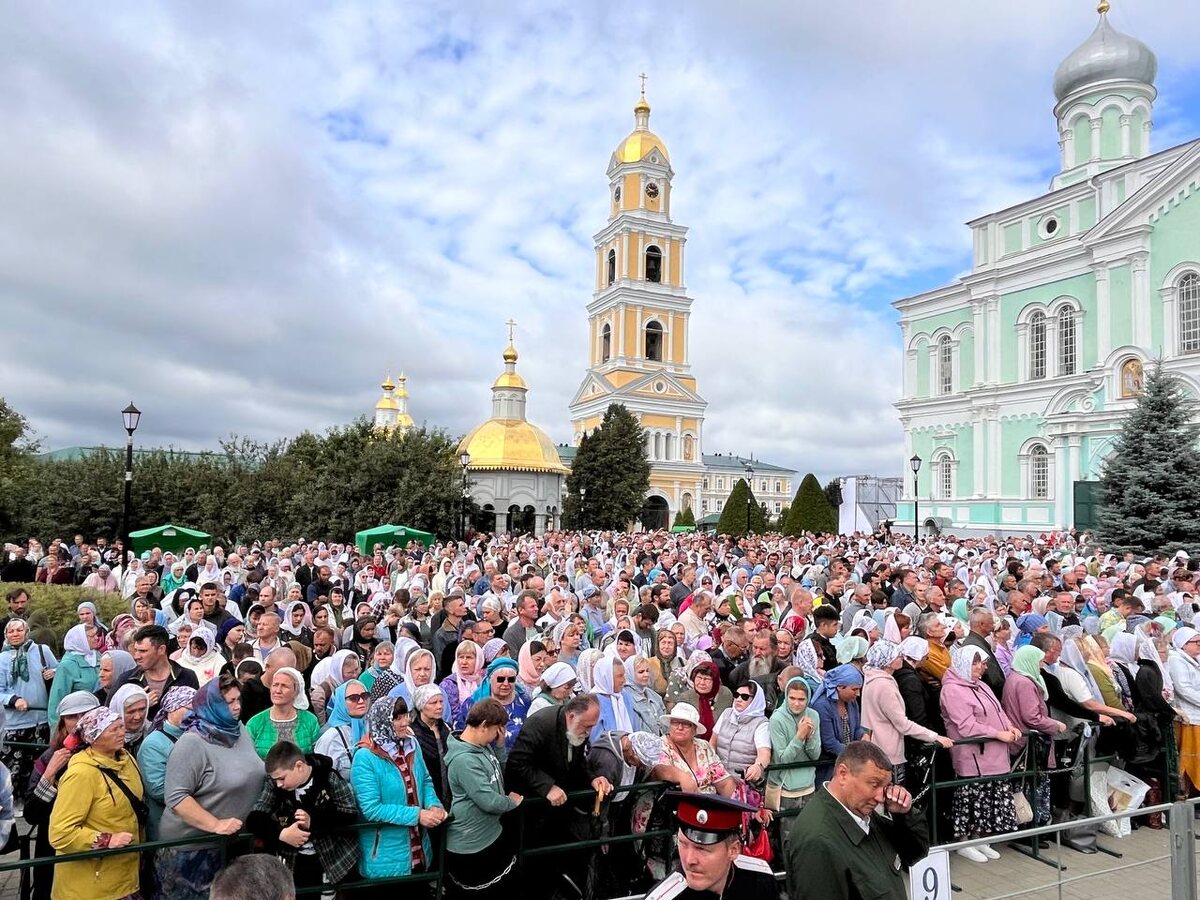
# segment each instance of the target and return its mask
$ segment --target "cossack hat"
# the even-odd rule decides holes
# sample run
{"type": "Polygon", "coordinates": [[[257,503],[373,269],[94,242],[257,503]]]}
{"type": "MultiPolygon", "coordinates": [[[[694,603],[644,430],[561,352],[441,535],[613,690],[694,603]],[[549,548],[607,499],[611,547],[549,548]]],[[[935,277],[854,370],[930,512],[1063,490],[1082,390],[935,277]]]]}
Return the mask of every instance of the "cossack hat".
{"type": "Polygon", "coordinates": [[[682,834],[693,843],[704,845],[716,844],[730,836],[740,833],[744,814],[756,812],[756,808],[739,801],[712,794],[668,792],[666,796],[675,807],[675,812],[682,834]]]}

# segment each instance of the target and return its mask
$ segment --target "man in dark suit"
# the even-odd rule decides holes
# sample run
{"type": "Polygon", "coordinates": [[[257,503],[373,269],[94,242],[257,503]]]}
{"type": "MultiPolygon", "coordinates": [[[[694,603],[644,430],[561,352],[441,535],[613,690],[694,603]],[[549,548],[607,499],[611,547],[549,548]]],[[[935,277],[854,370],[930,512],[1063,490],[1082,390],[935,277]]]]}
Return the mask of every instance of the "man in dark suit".
{"type": "Polygon", "coordinates": [[[994,626],[994,616],[986,607],[977,607],[970,612],[968,622],[969,633],[963,640],[963,645],[979,647],[986,655],[986,667],[982,679],[992,690],[998,699],[1002,697],[1005,678],[1001,667],[987,639],[992,634],[994,626]]]}

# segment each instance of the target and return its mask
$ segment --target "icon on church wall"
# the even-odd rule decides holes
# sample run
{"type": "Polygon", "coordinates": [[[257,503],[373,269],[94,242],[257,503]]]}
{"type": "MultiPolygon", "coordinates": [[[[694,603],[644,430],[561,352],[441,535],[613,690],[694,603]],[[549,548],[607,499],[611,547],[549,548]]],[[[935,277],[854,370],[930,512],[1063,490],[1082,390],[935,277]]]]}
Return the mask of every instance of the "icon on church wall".
{"type": "Polygon", "coordinates": [[[689,435],[684,436],[683,448],[684,452],[683,453],[685,461],[691,461],[693,457],[693,438],[689,435]]]}
{"type": "Polygon", "coordinates": [[[1133,398],[1139,396],[1143,391],[1144,371],[1141,360],[1134,358],[1126,361],[1121,367],[1120,392],[1121,398],[1133,398]]]}

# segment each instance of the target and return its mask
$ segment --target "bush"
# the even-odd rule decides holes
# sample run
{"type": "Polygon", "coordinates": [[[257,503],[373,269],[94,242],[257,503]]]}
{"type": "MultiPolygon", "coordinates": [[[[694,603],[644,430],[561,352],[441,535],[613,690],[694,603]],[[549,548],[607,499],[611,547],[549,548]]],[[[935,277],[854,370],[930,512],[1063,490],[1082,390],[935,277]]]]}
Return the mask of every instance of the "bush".
{"type": "Polygon", "coordinates": [[[828,534],[836,534],[838,526],[837,513],[830,504],[827,496],[814,475],[810,473],[804,477],[790,506],[784,532],[791,536],[799,536],[809,531],[817,535],[828,534]]]}
{"type": "Polygon", "coordinates": [[[696,522],[692,508],[689,506],[678,512],[676,515],[674,523],[675,526],[695,526],[696,522]]]}
{"type": "Polygon", "coordinates": [[[22,584],[5,583],[3,587],[3,594],[14,588],[24,589],[30,596],[28,611],[30,617],[36,613],[44,615],[56,637],[55,653],[61,653],[62,639],[68,629],[79,622],[76,609],[81,602],[90,601],[95,604],[102,622],[110,624],[114,616],[129,611],[129,603],[117,594],[104,594],[93,590],[63,585],[47,585],[38,583],[22,584]]]}

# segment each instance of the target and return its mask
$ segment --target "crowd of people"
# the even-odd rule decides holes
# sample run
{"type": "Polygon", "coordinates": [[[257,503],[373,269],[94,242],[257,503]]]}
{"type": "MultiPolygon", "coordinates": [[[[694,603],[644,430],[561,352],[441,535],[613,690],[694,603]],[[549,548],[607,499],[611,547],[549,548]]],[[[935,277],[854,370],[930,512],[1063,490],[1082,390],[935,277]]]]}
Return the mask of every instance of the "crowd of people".
{"type": "MultiPolygon", "coordinates": [[[[899,811],[927,796],[930,779],[957,780],[933,825],[942,841],[986,838],[1088,810],[1079,761],[1084,748],[1109,754],[1167,795],[1200,786],[1200,634],[1194,628],[1196,563],[1184,552],[1141,559],[1106,554],[1084,535],[997,540],[876,535],[724,538],[698,533],[560,533],[357,550],[351,545],[282,541],[126,555],[101,540],[7,545],[0,580],[9,583],[0,662],[0,701],[12,803],[36,829],[38,857],[194,837],[198,843],[71,861],[34,870],[36,897],[53,899],[204,898],[227,858],[214,838],[249,832],[257,848],[286,862],[298,887],[354,884],[355,897],[395,893],[384,880],[444,868],[448,894],[483,898],[519,887],[533,896],[616,896],[661,881],[677,863],[658,790],[616,790],[640,782],[726,798],[745,810],[739,853],[802,873],[838,809],[866,828],[875,800],[899,811]],[[107,623],[91,601],[78,605],[78,623],[59,636],[28,611],[28,582],[83,584],[121,597],[122,611],[107,623]],[[886,757],[889,778],[858,791],[862,813],[851,809],[852,773],[886,757]],[[643,834],[648,837],[537,855],[530,849],[643,834]],[[1009,773],[1032,768],[1038,775],[1014,782],[1009,773]]],[[[958,852],[979,865],[999,855],[985,844],[958,852]]],[[[798,880],[791,895],[816,896],[798,880]]]]}

